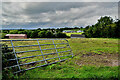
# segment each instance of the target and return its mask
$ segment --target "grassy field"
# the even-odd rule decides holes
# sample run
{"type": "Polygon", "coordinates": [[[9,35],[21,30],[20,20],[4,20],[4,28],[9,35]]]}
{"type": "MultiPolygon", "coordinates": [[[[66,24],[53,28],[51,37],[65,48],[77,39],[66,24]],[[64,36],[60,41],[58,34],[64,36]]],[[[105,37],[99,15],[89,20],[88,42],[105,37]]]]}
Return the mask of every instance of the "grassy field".
{"type": "MultiPolygon", "coordinates": [[[[78,38],[74,38],[72,39],[68,39],[70,45],[72,49],[72,51],[74,55],[74,57],[67,60],[63,62],[58,62],[57,64],[53,64],[45,67],[42,67],[30,70],[23,73],[18,76],[15,77],[20,78],[118,78],[118,39],[102,38],[81,38],[83,39],[78,38]]],[[[27,56],[34,55],[32,54],[22,54],[20,55],[17,56],[27,56]]],[[[34,42],[33,43],[32,42],[28,43],[23,43],[26,44],[38,44],[34,42]]],[[[40,57],[38,58],[31,59],[36,61],[36,60],[40,59],[40,57]]],[[[17,45],[22,43],[18,43],[13,43],[17,45]]],[[[18,48],[17,50],[23,50],[19,48],[18,48]]],[[[26,61],[27,60],[23,60],[22,62],[26,61]]],[[[24,68],[28,67],[29,66],[25,66],[24,68]]],[[[38,54],[36,53],[38,52],[34,53],[34,54],[38,54]]],[[[52,47],[51,45],[50,47],[52,47]]],[[[29,61],[28,59],[27,61],[29,61]]]]}
{"type": "Polygon", "coordinates": [[[71,36],[71,34],[82,34],[83,32],[79,33],[66,33],[67,36],[71,36]]]}

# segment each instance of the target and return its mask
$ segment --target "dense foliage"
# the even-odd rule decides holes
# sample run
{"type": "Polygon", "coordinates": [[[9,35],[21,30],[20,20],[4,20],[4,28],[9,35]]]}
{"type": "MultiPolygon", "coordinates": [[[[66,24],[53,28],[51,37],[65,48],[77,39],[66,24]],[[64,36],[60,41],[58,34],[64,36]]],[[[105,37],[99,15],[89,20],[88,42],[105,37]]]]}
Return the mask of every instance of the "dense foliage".
{"type": "Polygon", "coordinates": [[[41,30],[42,29],[30,30],[25,30],[21,29],[19,30],[3,30],[2,35],[1,39],[2,37],[2,39],[5,38],[6,33],[7,34],[27,34],[27,37],[30,38],[69,38],[66,34],[61,32],[62,31],[58,30],[53,29],[55,30],[51,29],[47,29],[41,30]]]}
{"type": "Polygon", "coordinates": [[[84,28],[84,33],[86,37],[91,38],[93,37],[94,38],[98,37],[97,38],[103,37],[101,38],[119,38],[120,36],[120,20],[112,21],[114,20],[110,17],[106,16],[102,17],[101,17],[95,25],[90,26],[86,26],[85,30],[84,28]]]}
{"type": "Polygon", "coordinates": [[[53,28],[41,29],[40,28],[32,30],[26,30],[22,29],[14,30],[2,30],[2,34],[0,34],[2,39],[4,39],[6,34],[27,34],[27,37],[30,38],[68,38],[70,37],[65,34],[66,33],[61,33],[65,30],[72,30],[76,31],[81,30],[83,31],[83,27],[76,27],[72,28],[67,27],[63,28],[56,28],[58,29],[53,28]]]}
{"type": "Polygon", "coordinates": [[[13,74],[13,70],[14,71],[18,69],[17,67],[11,68],[5,68],[11,66],[12,66],[17,64],[15,60],[9,61],[7,60],[12,59],[16,58],[15,57],[13,53],[12,52],[13,50],[7,48],[9,47],[5,44],[2,44],[2,79],[10,78],[14,78],[16,76],[13,74]]]}

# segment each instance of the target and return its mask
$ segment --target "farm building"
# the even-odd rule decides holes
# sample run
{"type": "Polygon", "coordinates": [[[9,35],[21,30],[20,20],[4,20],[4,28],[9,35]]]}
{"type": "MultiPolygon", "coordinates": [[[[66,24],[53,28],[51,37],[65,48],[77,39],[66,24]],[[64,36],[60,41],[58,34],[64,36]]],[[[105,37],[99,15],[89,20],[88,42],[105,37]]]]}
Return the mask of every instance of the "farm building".
{"type": "Polygon", "coordinates": [[[6,34],[5,38],[14,39],[22,39],[27,38],[27,35],[25,34],[6,34]]]}
{"type": "Polygon", "coordinates": [[[71,38],[85,38],[85,36],[84,35],[76,34],[71,34],[71,38]]]}
{"type": "Polygon", "coordinates": [[[84,31],[78,30],[77,33],[83,32],[84,31]]]}
{"type": "Polygon", "coordinates": [[[78,31],[67,30],[64,30],[63,33],[73,33],[78,31]]]}

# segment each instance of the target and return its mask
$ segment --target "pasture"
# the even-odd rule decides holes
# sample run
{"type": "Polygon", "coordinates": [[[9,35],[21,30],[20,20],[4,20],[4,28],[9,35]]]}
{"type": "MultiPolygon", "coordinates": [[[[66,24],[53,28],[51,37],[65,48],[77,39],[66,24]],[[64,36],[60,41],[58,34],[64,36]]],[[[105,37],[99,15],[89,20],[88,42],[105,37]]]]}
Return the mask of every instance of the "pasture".
{"type": "MultiPolygon", "coordinates": [[[[45,67],[42,67],[30,70],[15,76],[15,78],[118,78],[118,44],[119,44],[118,41],[120,39],[102,38],[75,38],[71,39],[67,39],[69,42],[71,48],[74,55],[74,57],[67,60],[63,62],[59,62],[55,64],[50,65],[45,67]]],[[[39,53],[37,52],[31,52],[33,53],[25,54],[20,54],[17,56],[24,56],[24,57],[29,55],[29,56],[34,54],[34,55],[39,53]]],[[[42,57],[37,57],[39,58],[32,58],[31,60],[34,61],[35,61],[41,58],[42,57]]],[[[31,61],[29,59],[27,60],[23,60],[20,62],[27,62],[31,61]]],[[[30,42],[28,43],[23,43],[26,44],[36,44],[38,43],[30,42]]],[[[23,68],[29,67],[32,66],[32,65],[28,66],[24,66],[23,68]]],[[[20,45],[22,43],[13,43],[17,45],[19,44],[20,45]]],[[[19,48],[17,50],[19,51],[24,50],[19,48]]],[[[38,65],[40,64],[36,64],[34,66],[38,65]]],[[[48,46],[51,47],[53,46],[48,46]]],[[[45,43],[44,41],[43,43],[45,43]]],[[[36,46],[35,48],[37,48],[36,46]]],[[[31,49],[33,49],[32,47],[31,49]]],[[[42,62],[41,64],[43,64],[42,62]]]]}
{"type": "Polygon", "coordinates": [[[80,34],[80,36],[83,32],[79,33],[66,33],[67,36],[71,36],[71,34],[80,34]]]}

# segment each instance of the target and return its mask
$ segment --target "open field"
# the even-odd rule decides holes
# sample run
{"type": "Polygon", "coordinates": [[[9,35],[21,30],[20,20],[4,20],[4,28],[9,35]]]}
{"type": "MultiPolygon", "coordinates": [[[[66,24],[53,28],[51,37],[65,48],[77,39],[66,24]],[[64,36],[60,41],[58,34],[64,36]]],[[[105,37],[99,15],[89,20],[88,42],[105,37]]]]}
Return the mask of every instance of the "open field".
{"type": "Polygon", "coordinates": [[[67,36],[71,36],[71,34],[80,34],[80,36],[83,32],[79,33],[66,33],[67,36]]]}
{"type": "MultiPolygon", "coordinates": [[[[118,39],[102,38],[74,38],[72,39],[68,39],[70,45],[72,49],[72,51],[74,55],[74,57],[67,60],[63,62],[55,64],[50,65],[46,67],[42,67],[27,71],[25,73],[15,77],[20,78],[118,78],[118,39]]],[[[30,54],[22,54],[17,56],[26,56],[34,54],[38,54],[37,53],[34,53],[30,54]]],[[[26,44],[38,44],[33,42],[29,43],[23,43],[26,44]]],[[[37,60],[37,58],[33,58],[32,60],[37,60]]],[[[17,45],[21,43],[13,43],[17,45]]],[[[16,49],[19,50],[20,50],[20,48],[16,49]]],[[[29,66],[24,66],[27,67],[29,66]]],[[[52,47],[51,45],[50,47],[52,47]]],[[[39,57],[38,59],[40,59],[39,57]]],[[[29,61],[28,59],[27,61],[29,61]]],[[[24,62],[23,60],[22,62],[24,62]]],[[[38,63],[37,65],[39,65],[38,63]]]]}

